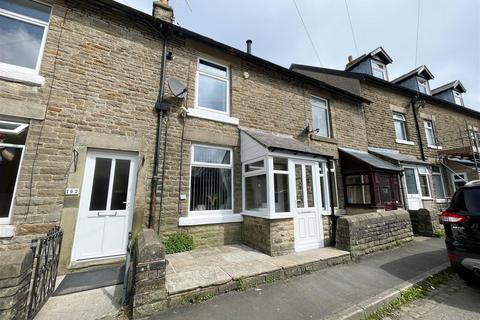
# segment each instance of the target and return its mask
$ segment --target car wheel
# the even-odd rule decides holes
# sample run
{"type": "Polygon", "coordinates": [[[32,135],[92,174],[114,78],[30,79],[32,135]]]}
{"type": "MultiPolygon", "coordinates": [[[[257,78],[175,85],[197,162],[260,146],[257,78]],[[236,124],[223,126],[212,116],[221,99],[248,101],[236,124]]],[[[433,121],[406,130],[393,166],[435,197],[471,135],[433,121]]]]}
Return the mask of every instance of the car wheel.
{"type": "Polygon", "coordinates": [[[477,284],[480,282],[480,278],[476,276],[475,275],[472,271],[467,269],[463,267],[455,266],[455,268],[454,269],[461,279],[468,283],[477,284]]]}

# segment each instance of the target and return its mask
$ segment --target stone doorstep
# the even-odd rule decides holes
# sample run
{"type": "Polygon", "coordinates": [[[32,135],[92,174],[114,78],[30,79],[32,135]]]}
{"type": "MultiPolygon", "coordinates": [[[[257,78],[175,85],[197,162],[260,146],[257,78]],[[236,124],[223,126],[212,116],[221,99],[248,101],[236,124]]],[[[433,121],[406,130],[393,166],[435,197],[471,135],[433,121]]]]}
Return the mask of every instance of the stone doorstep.
{"type": "Polygon", "coordinates": [[[289,278],[316,271],[340,264],[351,262],[351,253],[331,248],[322,248],[314,250],[283,256],[263,258],[256,260],[248,260],[243,262],[229,263],[218,266],[209,266],[199,270],[200,266],[196,266],[197,270],[182,271],[172,274],[167,274],[167,287],[169,307],[208,299],[214,296],[235,290],[242,290],[246,288],[289,278]]]}

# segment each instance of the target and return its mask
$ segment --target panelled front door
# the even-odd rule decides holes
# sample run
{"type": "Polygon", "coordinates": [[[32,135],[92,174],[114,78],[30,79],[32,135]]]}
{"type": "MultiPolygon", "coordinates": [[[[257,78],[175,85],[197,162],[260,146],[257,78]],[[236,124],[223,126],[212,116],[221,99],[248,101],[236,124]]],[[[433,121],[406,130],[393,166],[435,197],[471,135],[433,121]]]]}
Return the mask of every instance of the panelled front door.
{"type": "Polygon", "coordinates": [[[293,166],[294,174],[292,175],[294,180],[291,184],[294,188],[294,224],[295,250],[300,251],[318,248],[323,246],[323,228],[320,210],[321,206],[318,194],[318,178],[317,174],[319,165],[314,162],[293,161],[293,166]]]}
{"type": "Polygon", "coordinates": [[[405,179],[407,194],[408,210],[418,210],[423,208],[419,185],[419,181],[417,169],[414,167],[405,167],[404,170],[405,179]]]}
{"type": "Polygon", "coordinates": [[[131,227],[135,193],[137,165],[137,156],[128,154],[94,151],[87,153],[84,179],[82,188],[72,256],[72,261],[119,256],[126,254],[128,237],[131,227]]]}

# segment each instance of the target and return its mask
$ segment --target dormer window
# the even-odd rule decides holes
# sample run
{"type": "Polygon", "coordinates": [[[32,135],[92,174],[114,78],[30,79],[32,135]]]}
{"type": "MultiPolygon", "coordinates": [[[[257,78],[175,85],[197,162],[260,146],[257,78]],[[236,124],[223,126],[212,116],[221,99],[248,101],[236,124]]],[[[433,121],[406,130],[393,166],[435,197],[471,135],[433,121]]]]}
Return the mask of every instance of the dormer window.
{"type": "Polygon", "coordinates": [[[418,88],[420,92],[426,94],[430,94],[430,90],[427,79],[417,78],[418,88]]]}
{"type": "Polygon", "coordinates": [[[387,72],[386,70],[386,66],[382,63],[373,60],[371,61],[372,71],[372,75],[378,78],[389,81],[388,80],[387,72]]]}
{"type": "Polygon", "coordinates": [[[454,100],[455,104],[463,106],[464,105],[463,103],[463,99],[462,94],[456,91],[453,91],[454,100]]]}

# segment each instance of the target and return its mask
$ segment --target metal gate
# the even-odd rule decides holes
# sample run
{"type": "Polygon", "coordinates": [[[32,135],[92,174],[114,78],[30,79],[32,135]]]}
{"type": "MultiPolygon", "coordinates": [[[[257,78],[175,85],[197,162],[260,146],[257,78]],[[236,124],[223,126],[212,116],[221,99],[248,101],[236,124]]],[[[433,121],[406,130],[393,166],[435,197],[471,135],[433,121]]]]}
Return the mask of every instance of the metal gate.
{"type": "Polygon", "coordinates": [[[63,237],[63,229],[62,231],[58,225],[49,230],[46,236],[32,241],[32,248],[34,255],[33,269],[28,301],[28,308],[27,319],[33,319],[43,306],[55,289],[56,280],[60,255],[61,246],[63,237]]]}

